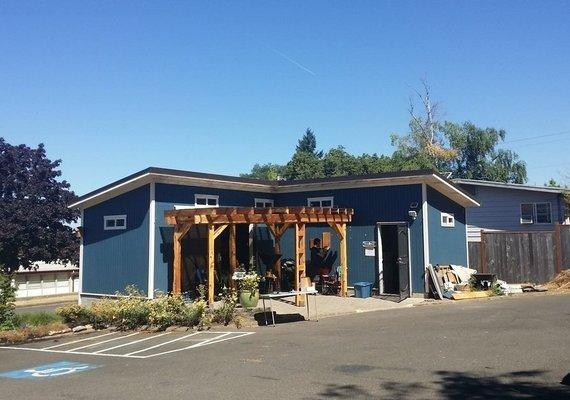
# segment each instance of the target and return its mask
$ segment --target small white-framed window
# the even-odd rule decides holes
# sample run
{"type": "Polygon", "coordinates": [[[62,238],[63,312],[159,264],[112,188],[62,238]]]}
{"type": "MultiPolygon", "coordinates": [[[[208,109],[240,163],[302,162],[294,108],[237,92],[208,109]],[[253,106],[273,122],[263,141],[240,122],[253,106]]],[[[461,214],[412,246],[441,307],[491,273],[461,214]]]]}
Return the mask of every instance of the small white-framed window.
{"type": "Polygon", "coordinates": [[[441,212],[441,226],[444,227],[454,227],[455,225],[455,220],[454,215],[453,213],[449,213],[441,212]]]}
{"type": "Polygon", "coordinates": [[[108,215],[110,216],[105,216],[103,217],[104,221],[104,230],[122,230],[126,229],[127,225],[126,215],[108,215]]]}
{"type": "Polygon", "coordinates": [[[330,196],[326,197],[318,197],[308,198],[307,201],[307,205],[311,207],[333,207],[334,205],[334,200],[333,196],[330,196]]]}
{"type": "Polygon", "coordinates": [[[195,207],[218,207],[219,205],[219,196],[217,195],[195,194],[195,207]]]}
{"type": "Polygon", "coordinates": [[[270,199],[259,198],[255,198],[254,201],[254,207],[259,208],[265,208],[274,207],[274,200],[270,199]]]}
{"type": "Polygon", "coordinates": [[[539,224],[550,224],[552,223],[551,212],[551,204],[549,203],[536,203],[535,206],[536,223],[539,224]]]}

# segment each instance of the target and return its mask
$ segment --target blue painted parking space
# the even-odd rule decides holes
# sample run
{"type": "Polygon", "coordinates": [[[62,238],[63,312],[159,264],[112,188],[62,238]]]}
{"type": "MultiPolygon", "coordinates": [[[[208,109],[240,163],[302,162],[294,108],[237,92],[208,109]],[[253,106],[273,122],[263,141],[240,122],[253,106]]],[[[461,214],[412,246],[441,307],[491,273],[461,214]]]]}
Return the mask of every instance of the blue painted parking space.
{"type": "Polygon", "coordinates": [[[28,368],[0,373],[0,377],[16,379],[39,379],[52,378],[89,371],[99,367],[99,365],[87,364],[78,362],[62,361],[53,363],[40,365],[28,368]]]}

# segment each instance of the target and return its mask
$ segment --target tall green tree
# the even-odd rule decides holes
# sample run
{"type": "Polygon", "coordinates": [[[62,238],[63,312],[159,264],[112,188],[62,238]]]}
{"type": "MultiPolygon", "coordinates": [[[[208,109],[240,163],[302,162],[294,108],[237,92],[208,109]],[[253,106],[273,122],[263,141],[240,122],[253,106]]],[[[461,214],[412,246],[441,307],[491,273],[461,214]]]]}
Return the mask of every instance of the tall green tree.
{"type": "Polygon", "coordinates": [[[526,164],[520,160],[518,155],[510,150],[502,149],[497,149],[498,144],[505,139],[506,134],[505,130],[498,130],[494,128],[480,128],[470,122],[465,122],[461,124],[446,122],[442,128],[452,148],[456,151],[456,155],[449,163],[449,170],[453,172],[453,176],[457,178],[486,180],[510,183],[525,183],[527,179],[526,164]]]}
{"type": "Polygon", "coordinates": [[[277,180],[284,176],[284,166],[278,164],[270,163],[265,164],[261,164],[255,163],[252,169],[249,173],[240,174],[241,177],[245,177],[249,178],[265,180],[277,180]]]}
{"type": "Polygon", "coordinates": [[[0,137],[0,265],[8,274],[22,266],[28,268],[38,261],[52,262],[56,261],[69,262],[77,262],[79,243],[69,225],[77,220],[78,212],[67,207],[76,197],[65,180],[60,180],[61,172],[59,168],[61,160],[52,161],[46,157],[45,145],[41,144],[36,148],[31,148],[25,145],[11,145],[0,137]]]}
{"type": "Polygon", "coordinates": [[[284,176],[286,180],[296,180],[318,178],[324,177],[323,160],[316,155],[305,151],[298,151],[293,155],[291,160],[286,165],[284,169],[284,176]]]}
{"type": "Polygon", "coordinates": [[[336,176],[358,175],[362,173],[361,163],[358,158],[348,153],[343,146],[338,146],[338,147],[330,149],[324,156],[322,160],[323,166],[323,173],[325,177],[336,176]]]}
{"type": "Polygon", "coordinates": [[[313,130],[307,128],[301,139],[300,138],[296,147],[296,152],[305,152],[313,155],[319,158],[323,157],[323,151],[317,151],[317,142],[316,137],[313,130]]]}

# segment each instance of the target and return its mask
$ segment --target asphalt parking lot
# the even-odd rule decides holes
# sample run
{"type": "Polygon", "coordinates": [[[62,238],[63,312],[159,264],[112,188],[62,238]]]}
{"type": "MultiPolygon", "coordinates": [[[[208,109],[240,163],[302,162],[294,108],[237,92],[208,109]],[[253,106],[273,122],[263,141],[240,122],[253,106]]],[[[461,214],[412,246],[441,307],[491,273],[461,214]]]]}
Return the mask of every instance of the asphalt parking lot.
{"type": "Polygon", "coordinates": [[[104,336],[110,332],[98,332],[83,342],[40,342],[25,346],[37,350],[0,349],[0,393],[6,398],[39,399],[154,399],[163,397],[223,399],[243,397],[283,399],[295,398],[308,399],[340,398],[363,399],[405,399],[409,398],[476,399],[508,398],[519,399],[570,399],[570,388],[559,383],[570,370],[570,295],[532,295],[523,297],[468,301],[322,319],[318,322],[300,322],[248,329],[248,335],[238,336],[232,331],[208,332],[207,336],[192,336],[166,343],[193,333],[143,334],[122,333],[104,336]]]}

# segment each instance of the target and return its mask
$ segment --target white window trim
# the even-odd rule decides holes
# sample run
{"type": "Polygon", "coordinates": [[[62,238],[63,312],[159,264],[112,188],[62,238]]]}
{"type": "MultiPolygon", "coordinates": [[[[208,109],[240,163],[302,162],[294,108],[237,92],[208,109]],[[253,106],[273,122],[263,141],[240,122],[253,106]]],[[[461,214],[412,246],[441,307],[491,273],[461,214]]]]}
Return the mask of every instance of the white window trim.
{"type": "Polygon", "coordinates": [[[519,208],[519,213],[520,217],[519,220],[521,225],[553,225],[553,217],[552,206],[551,202],[523,202],[525,203],[520,203],[519,208]],[[537,222],[537,205],[542,205],[548,203],[550,212],[550,222],[540,222],[542,223],[537,222]],[[532,222],[523,221],[522,216],[522,206],[526,204],[532,204],[533,208],[532,222]]]}
{"type": "Polygon", "coordinates": [[[268,203],[270,203],[270,206],[268,207],[274,207],[274,201],[273,199],[261,198],[255,198],[254,201],[254,207],[258,206],[257,205],[257,203],[264,203],[265,205],[268,203]]]}
{"type": "Polygon", "coordinates": [[[328,206],[325,208],[330,208],[334,207],[334,197],[332,196],[328,196],[324,197],[315,197],[307,198],[307,205],[310,206],[311,202],[315,202],[318,201],[322,204],[323,201],[329,201],[331,202],[331,206],[330,207],[328,206]]]}
{"type": "Polygon", "coordinates": [[[194,205],[195,208],[219,207],[219,195],[198,194],[195,194],[194,197],[195,200],[194,205]],[[207,204],[208,200],[215,199],[216,201],[216,205],[212,205],[204,204],[206,205],[201,204],[197,204],[197,200],[200,198],[201,199],[206,199],[207,204]]]}
{"type": "Polygon", "coordinates": [[[103,217],[104,221],[104,222],[103,226],[104,230],[125,230],[127,226],[127,216],[125,215],[109,215],[103,217]],[[107,227],[107,221],[110,220],[114,220],[116,221],[118,219],[124,219],[124,225],[122,226],[116,226],[116,222],[114,227],[107,227]]]}
{"type": "Polygon", "coordinates": [[[444,227],[450,228],[455,227],[455,217],[453,213],[451,213],[441,212],[440,219],[441,226],[444,227]],[[449,222],[444,222],[444,217],[447,217],[448,221],[449,222]],[[449,220],[451,217],[452,221],[450,224],[449,220]]]}

